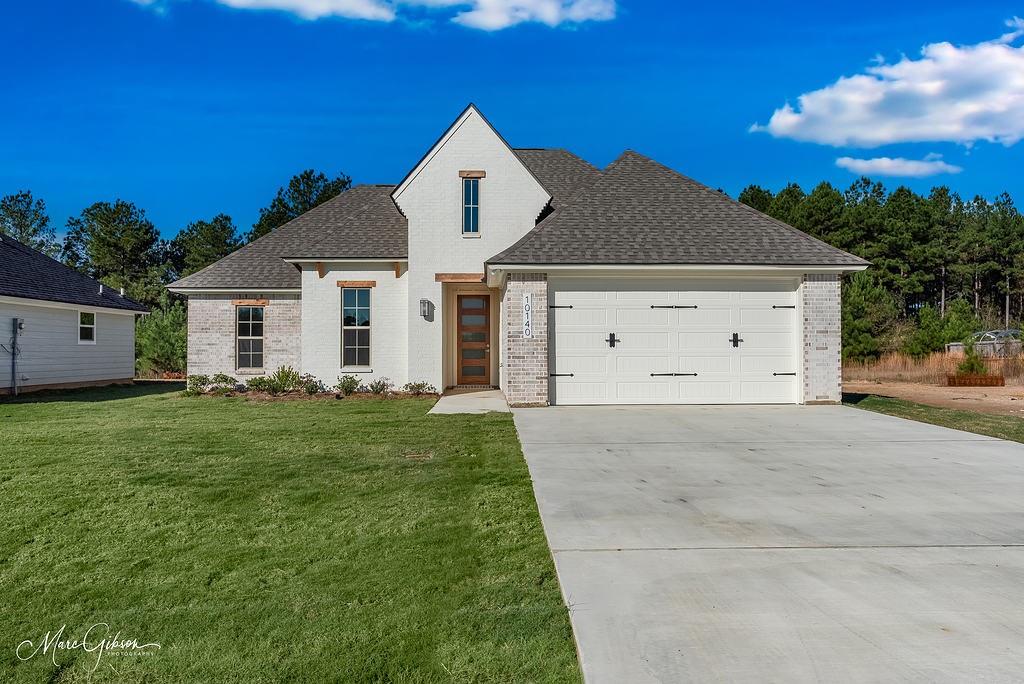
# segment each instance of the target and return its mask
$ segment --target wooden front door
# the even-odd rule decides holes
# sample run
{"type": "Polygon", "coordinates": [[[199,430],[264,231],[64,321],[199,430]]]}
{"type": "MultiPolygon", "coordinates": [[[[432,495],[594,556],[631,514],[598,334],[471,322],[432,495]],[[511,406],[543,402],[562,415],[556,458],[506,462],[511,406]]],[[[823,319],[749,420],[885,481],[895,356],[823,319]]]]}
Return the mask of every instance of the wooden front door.
{"type": "Polygon", "coordinates": [[[490,368],[490,294],[466,294],[457,296],[457,385],[491,385],[490,368]]]}

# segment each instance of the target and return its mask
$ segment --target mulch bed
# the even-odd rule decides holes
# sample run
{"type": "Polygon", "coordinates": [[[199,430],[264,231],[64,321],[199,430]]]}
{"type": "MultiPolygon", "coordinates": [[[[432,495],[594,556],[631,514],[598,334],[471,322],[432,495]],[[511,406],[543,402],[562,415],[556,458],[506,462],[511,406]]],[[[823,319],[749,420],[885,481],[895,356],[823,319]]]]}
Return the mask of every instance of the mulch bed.
{"type": "Polygon", "coordinates": [[[279,394],[272,394],[264,392],[246,392],[230,391],[222,394],[207,392],[199,396],[212,398],[233,397],[241,397],[253,401],[267,402],[288,401],[318,401],[384,399],[389,400],[415,398],[438,398],[438,394],[428,393],[416,395],[409,393],[397,391],[380,394],[365,392],[359,392],[348,395],[344,395],[340,393],[319,393],[311,395],[303,392],[295,392],[279,394]]]}

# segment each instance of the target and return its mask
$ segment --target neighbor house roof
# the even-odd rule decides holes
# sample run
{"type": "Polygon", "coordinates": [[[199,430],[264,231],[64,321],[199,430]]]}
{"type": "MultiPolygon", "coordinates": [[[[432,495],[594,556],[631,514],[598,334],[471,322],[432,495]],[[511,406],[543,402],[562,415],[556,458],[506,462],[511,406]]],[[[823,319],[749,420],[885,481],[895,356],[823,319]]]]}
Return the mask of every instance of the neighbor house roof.
{"type": "Polygon", "coordinates": [[[75,270],[36,250],[31,248],[4,234],[0,234],[0,296],[4,296],[64,303],[93,307],[111,308],[145,313],[149,310],[143,305],[119,294],[118,290],[103,285],[98,281],[75,270]]]}
{"type": "Polygon", "coordinates": [[[340,194],[203,269],[172,283],[171,288],[192,289],[251,288],[280,289],[300,288],[301,280],[299,269],[283,259],[387,259],[404,260],[407,256],[407,222],[391,198],[392,185],[358,185],[340,194]]]}
{"type": "Polygon", "coordinates": [[[559,206],[515,244],[487,261],[491,264],[569,264],[590,265],[667,264],[865,266],[868,262],[835,248],[732,199],[636,152],[626,151],[597,178],[582,187],[566,204],[559,206]]]}

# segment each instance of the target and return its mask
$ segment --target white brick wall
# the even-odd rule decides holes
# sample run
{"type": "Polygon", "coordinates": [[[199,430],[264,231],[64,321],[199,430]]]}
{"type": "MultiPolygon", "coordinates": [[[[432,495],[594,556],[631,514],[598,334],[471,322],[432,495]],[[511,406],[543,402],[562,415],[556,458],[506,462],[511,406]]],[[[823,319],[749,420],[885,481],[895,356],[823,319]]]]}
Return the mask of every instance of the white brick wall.
{"type": "Polygon", "coordinates": [[[503,390],[511,406],[546,405],[548,401],[548,291],[546,274],[536,273],[513,273],[509,275],[502,294],[504,377],[503,390]],[[522,337],[523,325],[522,297],[527,292],[531,293],[534,312],[533,338],[529,339],[522,337]]]}
{"type": "Polygon", "coordinates": [[[302,351],[303,372],[312,374],[329,386],[336,384],[339,376],[345,374],[357,375],[366,383],[380,377],[387,377],[399,387],[409,381],[407,366],[408,358],[407,308],[409,304],[407,290],[408,272],[396,278],[392,263],[338,263],[324,262],[325,274],[321,279],[314,265],[303,266],[301,311],[302,351]],[[377,284],[371,290],[371,365],[367,368],[341,368],[341,289],[337,281],[373,281],[377,284]]]}
{"type": "Polygon", "coordinates": [[[841,303],[840,276],[833,274],[805,274],[801,286],[801,299],[803,318],[803,399],[805,403],[839,403],[842,397],[841,356],[841,303]]]}
{"type": "Polygon", "coordinates": [[[300,297],[296,294],[281,294],[263,295],[251,293],[229,294],[195,294],[188,297],[188,338],[187,371],[190,375],[224,373],[241,379],[255,375],[271,373],[281,366],[290,366],[298,370],[301,366],[300,323],[300,297]],[[268,301],[264,313],[264,372],[237,369],[235,354],[235,307],[232,301],[237,299],[264,299],[268,301]]]}
{"type": "Polygon", "coordinates": [[[477,112],[470,111],[395,199],[407,218],[409,227],[408,338],[408,372],[410,377],[443,387],[442,286],[435,281],[435,273],[482,273],[486,259],[504,250],[531,229],[548,200],[547,193],[477,112]],[[480,230],[478,237],[462,237],[462,181],[459,170],[484,170],[487,176],[479,184],[480,230]],[[436,307],[431,321],[419,316],[419,299],[428,299],[436,307]]]}

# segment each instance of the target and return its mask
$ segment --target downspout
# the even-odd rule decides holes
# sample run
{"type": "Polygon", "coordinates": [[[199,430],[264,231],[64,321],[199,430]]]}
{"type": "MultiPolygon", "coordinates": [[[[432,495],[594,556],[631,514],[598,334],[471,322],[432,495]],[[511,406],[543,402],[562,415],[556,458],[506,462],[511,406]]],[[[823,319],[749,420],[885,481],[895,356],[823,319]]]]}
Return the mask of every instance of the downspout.
{"type": "Polygon", "coordinates": [[[11,372],[10,389],[12,396],[17,396],[17,370],[18,338],[20,319],[16,317],[12,319],[12,341],[10,353],[11,353],[11,372]]]}

